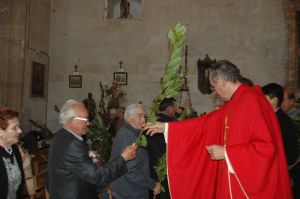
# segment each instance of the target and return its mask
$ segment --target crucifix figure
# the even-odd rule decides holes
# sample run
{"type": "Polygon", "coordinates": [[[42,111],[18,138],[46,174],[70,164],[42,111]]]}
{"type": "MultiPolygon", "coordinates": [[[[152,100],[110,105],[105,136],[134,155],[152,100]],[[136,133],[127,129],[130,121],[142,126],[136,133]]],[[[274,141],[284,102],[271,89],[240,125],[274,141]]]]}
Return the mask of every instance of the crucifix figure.
{"type": "Polygon", "coordinates": [[[78,66],[76,64],[74,67],[74,72],[78,72],[78,66]]]}
{"type": "Polygon", "coordinates": [[[129,14],[130,4],[128,1],[129,0],[121,0],[120,5],[120,18],[128,18],[129,14]]]}
{"type": "Polygon", "coordinates": [[[119,62],[120,68],[121,70],[122,66],[123,62],[121,61],[119,62]]]}

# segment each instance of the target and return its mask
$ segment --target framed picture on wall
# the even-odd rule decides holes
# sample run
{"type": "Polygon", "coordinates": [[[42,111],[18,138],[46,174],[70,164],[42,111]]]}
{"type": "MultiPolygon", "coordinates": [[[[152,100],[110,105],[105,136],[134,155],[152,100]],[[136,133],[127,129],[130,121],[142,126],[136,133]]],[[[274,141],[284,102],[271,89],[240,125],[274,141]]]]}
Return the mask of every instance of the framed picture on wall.
{"type": "Polygon", "coordinates": [[[82,86],[82,76],[80,75],[69,75],[69,88],[81,88],[82,86]]]}
{"type": "Polygon", "coordinates": [[[114,82],[118,83],[120,85],[127,85],[127,80],[128,76],[127,72],[114,72],[114,82]]]}
{"type": "Polygon", "coordinates": [[[45,65],[37,62],[32,62],[32,70],[31,87],[31,96],[34,97],[44,97],[45,95],[45,65]]]}

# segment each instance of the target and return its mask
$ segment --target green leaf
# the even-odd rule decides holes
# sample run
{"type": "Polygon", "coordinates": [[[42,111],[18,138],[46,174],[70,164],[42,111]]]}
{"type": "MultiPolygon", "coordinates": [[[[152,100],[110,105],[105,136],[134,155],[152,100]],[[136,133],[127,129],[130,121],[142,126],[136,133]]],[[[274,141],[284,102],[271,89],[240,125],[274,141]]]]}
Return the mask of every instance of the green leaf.
{"type": "Polygon", "coordinates": [[[175,39],[176,40],[174,32],[171,30],[169,30],[168,35],[169,42],[172,44],[175,43],[175,39]]]}
{"type": "Polygon", "coordinates": [[[110,156],[111,146],[110,142],[111,138],[111,134],[108,131],[103,124],[103,119],[99,113],[97,111],[96,116],[93,121],[91,121],[89,126],[87,135],[88,137],[92,142],[92,144],[96,150],[102,163],[106,163],[109,160],[110,156]]]}
{"type": "Polygon", "coordinates": [[[175,34],[178,36],[183,36],[186,32],[186,27],[179,23],[177,23],[174,28],[175,34]]]}
{"type": "Polygon", "coordinates": [[[167,67],[171,67],[172,68],[180,64],[181,60],[181,57],[175,57],[177,58],[173,58],[171,61],[170,59],[167,65],[167,67]]]}
{"type": "Polygon", "coordinates": [[[138,147],[147,147],[147,140],[146,136],[142,133],[141,132],[138,138],[137,138],[135,142],[138,147]]]}
{"type": "MultiPolygon", "coordinates": [[[[182,58],[182,51],[185,38],[186,28],[178,22],[173,29],[168,31],[169,47],[170,52],[169,55],[169,59],[165,67],[165,72],[163,76],[159,90],[158,95],[153,102],[148,119],[148,122],[154,122],[156,118],[156,113],[158,109],[160,103],[164,98],[175,97],[178,95],[180,88],[181,90],[181,85],[182,79],[179,73],[179,69],[181,64],[182,58]]],[[[154,168],[160,182],[166,178],[167,173],[166,158],[166,153],[159,159],[158,164],[154,168]]],[[[137,143],[140,143],[139,138],[137,143]]],[[[162,191],[165,191],[162,186],[162,191]]]]}
{"type": "Polygon", "coordinates": [[[177,47],[173,49],[171,55],[171,59],[173,59],[177,57],[181,57],[180,56],[182,52],[182,48],[178,47],[177,47]]]}
{"type": "Polygon", "coordinates": [[[151,110],[151,112],[148,117],[148,122],[153,123],[157,120],[157,118],[155,110],[151,110]]]}
{"type": "MultiPolygon", "coordinates": [[[[158,161],[158,164],[155,166],[154,167],[156,173],[158,178],[158,181],[161,182],[166,178],[167,174],[166,156],[166,152],[158,161]]],[[[163,187],[162,188],[163,193],[165,191],[163,187]]]]}

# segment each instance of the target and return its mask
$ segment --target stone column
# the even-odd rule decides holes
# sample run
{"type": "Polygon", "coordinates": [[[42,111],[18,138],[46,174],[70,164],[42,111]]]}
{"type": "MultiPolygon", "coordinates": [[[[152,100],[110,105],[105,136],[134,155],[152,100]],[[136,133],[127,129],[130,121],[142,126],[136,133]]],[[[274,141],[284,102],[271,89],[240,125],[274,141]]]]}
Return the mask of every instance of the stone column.
{"type": "Polygon", "coordinates": [[[0,38],[0,71],[1,75],[0,80],[0,106],[8,106],[17,110],[21,110],[22,106],[22,101],[24,78],[25,56],[26,24],[26,0],[0,0],[0,38]]]}

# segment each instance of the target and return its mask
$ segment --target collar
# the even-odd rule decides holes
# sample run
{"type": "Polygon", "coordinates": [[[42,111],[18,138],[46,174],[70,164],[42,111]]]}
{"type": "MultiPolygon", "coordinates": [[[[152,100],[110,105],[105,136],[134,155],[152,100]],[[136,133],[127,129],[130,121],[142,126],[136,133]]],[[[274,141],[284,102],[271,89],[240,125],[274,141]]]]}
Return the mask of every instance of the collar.
{"type": "Polygon", "coordinates": [[[63,127],[63,128],[69,132],[74,136],[76,137],[74,138],[80,139],[78,140],[83,141],[83,138],[72,131],[70,129],[63,127]]]}
{"type": "Polygon", "coordinates": [[[6,149],[6,148],[0,145],[0,158],[1,156],[6,158],[10,158],[14,156],[14,150],[13,146],[11,146],[12,152],[13,153],[9,153],[6,149]]]}
{"type": "Polygon", "coordinates": [[[139,136],[141,130],[140,129],[136,129],[129,124],[129,123],[125,121],[124,123],[124,127],[126,128],[131,132],[138,136],[139,136]]]}
{"type": "Polygon", "coordinates": [[[166,119],[172,121],[177,121],[177,119],[169,116],[169,115],[163,112],[159,112],[157,115],[158,119],[166,119]]]}
{"type": "Polygon", "coordinates": [[[246,84],[241,84],[234,93],[231,98],[231,100],[237,98],[239,98],[245,91],[249,90],[253,90],[260,93],[264,95],[262,91],[260,86],[253,86],[251,87],[246,84]]]}

